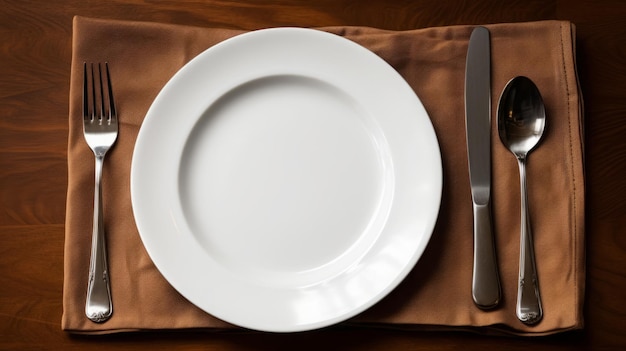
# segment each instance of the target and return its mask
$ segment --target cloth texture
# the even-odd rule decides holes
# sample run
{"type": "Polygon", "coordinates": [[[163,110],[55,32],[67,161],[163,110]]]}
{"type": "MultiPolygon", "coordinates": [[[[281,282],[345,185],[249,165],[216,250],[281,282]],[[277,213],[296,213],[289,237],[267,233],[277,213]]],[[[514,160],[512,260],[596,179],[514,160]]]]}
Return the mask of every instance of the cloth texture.
{"type": "MultiPolygon", "coordinates": [[[[347,325],[435,330],[470,330],[483,333],[507,333],[519,335],[542,335],[582,328],[585,275],[584,200],[585,196],[582,97],[579,91],[575,60],[575,26],[566,20],[485,25],[491,32],[492,82],[492,202],[494,229],[503,298],[498,308],[484,312],[473,304],[471,293],[473,245],[473,220],[466,147],[464,101],[465,62],[469,37],[474,26],[462,25],[401,31],[394,31],[363,27],[327,27],[318,29],[342,36],[369,49],[389,63],[409,84],[423,103],[433,124],[441,148],[443,168],[443,194],[438,221],[426,251],[406,279],[384,299],[363,313],[343,323],[347,325]],[[527,326],[517,320],[515,313],[518,279],[520,228],[520,201],[519,174],[515,158],[502,144],[498,135],[495,114],[500,93],[509,80],[519,74],[531,78],[540,90],[546,106],[547,126],[544,138],[527,160],[528,197],[544,316],[536,326],[527,326]]],[[[125,331],[203,328],[217,330],[237,328],[199,309],[181,296],[160,274],[143,245],[134,221],[130,193],[130,170],[136,138],[150,105],[166,82],[192,58],[214,45],[245,31],[166,24],[74,17],[69,110],[68,176],[62,329],[69,332],[98,334],[125,331]],[[103,181],[104,218],[107,238],[110,277],[114,308],[112,318],[104,323],[92,323],[84,314],[90,252],[93,210],[94,158],[83,137],[82,116],[82,86],[83,62],[102,62],[109,61],[120,124],[118,140],[105,159],[103,181]]]]}

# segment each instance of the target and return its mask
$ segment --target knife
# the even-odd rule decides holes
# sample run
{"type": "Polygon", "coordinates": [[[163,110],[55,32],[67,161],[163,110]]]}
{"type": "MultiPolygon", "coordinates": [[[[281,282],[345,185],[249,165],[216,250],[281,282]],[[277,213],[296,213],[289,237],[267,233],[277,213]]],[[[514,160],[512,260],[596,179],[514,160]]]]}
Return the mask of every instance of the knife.
{"type": "Polygon", "coordinates": [[[469,171],[473,209],[474,254],[473,262],[472,296],[476,305],[483,309],[489,309],[497,306],[501,298],[501,288],[499,278],[492,225],[491,210],[491,111],[490,42],[490,34],[487,28],[477,26],[472,32],[469,42],[466,64],[465,93],[466,133],[469,171]]]}

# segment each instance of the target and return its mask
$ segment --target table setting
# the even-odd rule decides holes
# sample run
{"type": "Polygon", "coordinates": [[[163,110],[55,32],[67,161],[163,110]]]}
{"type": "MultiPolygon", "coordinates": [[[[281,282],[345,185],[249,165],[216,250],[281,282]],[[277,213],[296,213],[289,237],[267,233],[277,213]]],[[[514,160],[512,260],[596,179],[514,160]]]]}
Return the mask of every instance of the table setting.
{"type": "Polygon", "coordinates": [[[469,331],[482,334],[529,336],[548,335],[582,328],[585,287],[585,186],[582,100],[576,68],[576,26],[567,20],[449,26],[397,31],[355,26],[303,28],[277,27],[251,31],[76,16],[73,21],[68,144],[68,187],[66,208],[62,329],[73,334],[104,334],[137,331],[178,330],[297,332],[341,325],[406,330],[469,331]],[[102,119],[116,122],[115,138],[98,168],[94,193],[94,155],[86,141],[87,125],[94,119],[97,103],[115,98],[102,119]],[[468,48],[477,28],[487,50],[471,56],[468,48]],[[105,310],[86,317],[88,300],[105,310]],[[476,142],[470,126],[484,124],[476,142]],[[470,63],[489,64],[470,73],[470,63]],[[469,117],[479,111],[480,123],[469,117]]]}

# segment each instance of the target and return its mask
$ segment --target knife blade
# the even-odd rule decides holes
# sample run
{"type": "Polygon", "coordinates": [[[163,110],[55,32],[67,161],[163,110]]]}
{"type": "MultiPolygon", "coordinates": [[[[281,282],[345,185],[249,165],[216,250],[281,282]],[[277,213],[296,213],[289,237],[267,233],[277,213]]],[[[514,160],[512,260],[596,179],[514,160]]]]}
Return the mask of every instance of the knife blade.
{"type": "Polygon", "coordinates": [[[497,264],[494,238],[492,226],[491,200],[491,87],[490,32],[484,27],[475,27],[470,37],[466,61],[465,96],[466,131],[469,171],[473,209],[474,252],[473,263],[472,296],[476,305],[483,309],[489,309],[497,306],[501,298],[501,289],[497,264]]]}

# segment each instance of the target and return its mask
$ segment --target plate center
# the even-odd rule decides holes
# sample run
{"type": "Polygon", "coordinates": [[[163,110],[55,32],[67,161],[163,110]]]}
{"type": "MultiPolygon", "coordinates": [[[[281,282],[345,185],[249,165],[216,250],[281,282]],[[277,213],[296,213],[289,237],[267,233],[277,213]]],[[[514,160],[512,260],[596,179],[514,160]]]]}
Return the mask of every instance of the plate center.
{"type": "Polygon", "coordinates": [[[179,172],[180,199],[187,223],[199,243],[207,253],[223,264],[240,272],[274,272],[297,273],[322,269],[343,270],[341,262],[353,262],[373,244],[384,225],[391,200],[391,162],[382,133],[375,123],[350,95],[324,82],[310,77],[285,75],[257,79],[234,88],[211,105],[193,128],[184,149],[179,172]]]}

